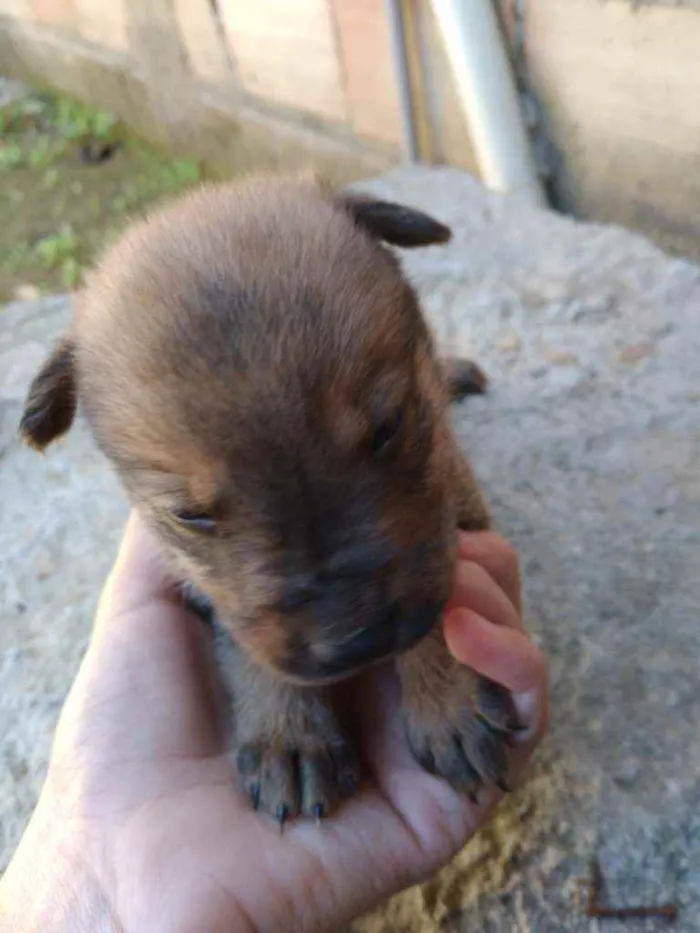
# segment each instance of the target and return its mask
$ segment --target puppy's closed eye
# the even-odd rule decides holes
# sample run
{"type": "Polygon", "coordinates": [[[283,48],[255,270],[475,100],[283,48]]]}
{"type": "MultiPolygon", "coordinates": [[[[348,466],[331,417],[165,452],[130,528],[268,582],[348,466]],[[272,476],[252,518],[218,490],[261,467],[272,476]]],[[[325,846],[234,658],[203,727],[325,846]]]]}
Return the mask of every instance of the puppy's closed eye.
{"type": "Polygon", "coordinates": [[[377,456],[386,454],[395,447],[399,437],[403,423],[403,409],[398,407],[377,424],[372,435],[371,442],[371,448],[373,455],[377,456]]]}
{"type": "Polygon", "coordinates": [[[213,534],[217,529],[217,519],[212,513],[196,509],[176,508],[170,512],[171,515],[180,526],[200,533],[209,534],[213,534]]]}

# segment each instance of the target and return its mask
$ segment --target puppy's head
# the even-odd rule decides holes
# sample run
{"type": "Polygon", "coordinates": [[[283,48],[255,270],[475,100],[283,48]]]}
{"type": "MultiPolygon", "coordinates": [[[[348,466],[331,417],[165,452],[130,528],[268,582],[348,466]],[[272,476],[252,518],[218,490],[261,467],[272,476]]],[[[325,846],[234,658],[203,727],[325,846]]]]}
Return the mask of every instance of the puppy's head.
{"type": "Polygon", "coordinates": [[[449,475],[445,388],[416,299],[387,244],[410,246],[446,241],[450,232],[431,218],[407,208],[352,196],[334,196],[312,181],[259,180],[242,185],[205,188],[132,228],[105,256],[80,297],[71,333],[62,341],[33,382],[21,427],[28,441],[41,449],[70,426],[78,395],[98,443],[116,467],[130,495],[155,528],[186,579],[210,598],[221,620],[256,659],[292,679],[311,682],[335,679],[412,645],[432,628],[444,603],[451,574],[456,522],[449,475]]]}

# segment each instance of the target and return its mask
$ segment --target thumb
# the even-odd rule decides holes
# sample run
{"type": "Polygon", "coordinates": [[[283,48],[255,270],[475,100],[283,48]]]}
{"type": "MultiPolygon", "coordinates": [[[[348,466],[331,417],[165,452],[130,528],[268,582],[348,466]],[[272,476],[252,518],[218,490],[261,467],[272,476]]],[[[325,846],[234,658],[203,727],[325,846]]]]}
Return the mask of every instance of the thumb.
{"type": "Polygon", "coordinates": [[[94,636],[98,636],[105,620],[121,616],[146,605],[170,606],[175,610],[184,609],[177,584],[167,565],[154,535],[138,512],[134,509],[129,516],[114,564],[102,591],[95,620],[94,636]]]}

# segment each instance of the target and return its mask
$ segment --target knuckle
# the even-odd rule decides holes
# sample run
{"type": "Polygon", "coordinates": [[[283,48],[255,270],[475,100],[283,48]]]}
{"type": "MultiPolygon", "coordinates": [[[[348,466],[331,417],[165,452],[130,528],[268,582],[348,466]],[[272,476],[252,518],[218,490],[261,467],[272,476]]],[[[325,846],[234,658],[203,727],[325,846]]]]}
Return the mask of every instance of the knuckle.
{"type": "Polygon", "coordinates": [[[519,565],[519,556],[516,548],[509,540],[497,535],[494,540],[494,548],[498,555],[499,560],[505,569],[510,571],[517,572],[519,565]]]}

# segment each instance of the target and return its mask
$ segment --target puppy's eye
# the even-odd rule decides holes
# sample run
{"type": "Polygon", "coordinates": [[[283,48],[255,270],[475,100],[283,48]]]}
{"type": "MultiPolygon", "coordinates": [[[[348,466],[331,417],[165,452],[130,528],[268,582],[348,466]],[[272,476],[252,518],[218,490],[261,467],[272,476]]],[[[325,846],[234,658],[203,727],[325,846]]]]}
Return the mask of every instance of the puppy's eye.
{"type": "Polygon", "coordinates": [[[378,425],[373,434],[371,443],[373,453],[377,454],[381,453],[390,448],[399,435],[403,422],[403,412],[401,408],[397,408],[391,415],[378,425]]]}
{"type": "Polygon", "coordinates": [[[193,530],[207,533],[211,533],[216,530],[217,523],[215,518],[209,513],[186,509],[176,509],[171,513],[178,523],[193,530]]]}

